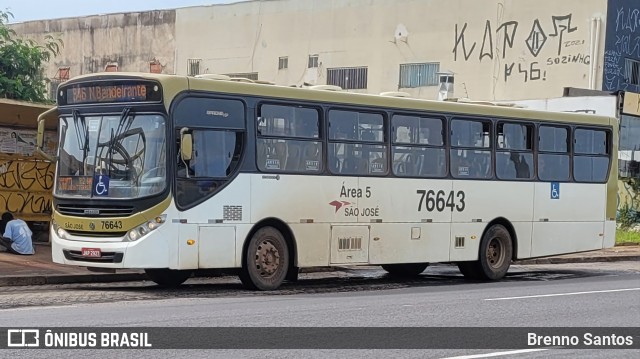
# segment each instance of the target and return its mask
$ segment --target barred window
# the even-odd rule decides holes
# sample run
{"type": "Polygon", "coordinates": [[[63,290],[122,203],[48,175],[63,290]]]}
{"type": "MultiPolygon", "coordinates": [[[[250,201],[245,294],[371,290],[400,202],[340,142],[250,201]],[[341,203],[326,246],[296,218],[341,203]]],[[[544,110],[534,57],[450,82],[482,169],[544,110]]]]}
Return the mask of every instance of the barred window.
{"type": "Polygon", "coordinates": [[[400,64],[400,71],[399,88],[412,88],[426,86],[434,86],[438,85],[438,78],[437,73],[440,67],[440,63],[414,63],[410,64],[400,64]]]}
{"type": "Polygon", "coordinates": [[[640,86],[640,61],[632,59],[625,59],[625,79],[627,83],[640,86]]]}
{"type": "Polygon", "coordinates": [[[202,60],[200,59],[188,59],[188,63],[187,74],[189,76],[195,76],[200,74],[200,64],[202,60]]]}
{"type": "Polygon", "coordinates": [[[327,69],[327,84],[330,85],[338,86],[344,89],[366,89],[367,85],[368,67],[344,67],[342,68],[333,68],[327,69]]]}

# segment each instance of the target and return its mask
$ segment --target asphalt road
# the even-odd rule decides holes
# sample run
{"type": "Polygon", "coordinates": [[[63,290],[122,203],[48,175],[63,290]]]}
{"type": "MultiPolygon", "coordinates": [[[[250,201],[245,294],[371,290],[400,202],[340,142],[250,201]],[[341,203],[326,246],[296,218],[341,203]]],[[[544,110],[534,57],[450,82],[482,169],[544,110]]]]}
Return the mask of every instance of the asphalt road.
{"type": "MultiPolygon", "coordinates": [[[[376,268],[368,268],[351,271],[305,274],[298,283],[288,285],[276,292],[251,292],[240,289],[238,281],[231,277],[191,279],[186,287],[175,290],[161,289],[147,282],[29,287],[3,287],[0,294],[0,327],[61,326],[93,326],[208,327],[212,326],[255,327],[267,326],[290,327],[340,326],[352,327],[632,327],[640,324],[640,262],[601,263],[536,266],[514,266],[505,281],[491,283],[471,283],[464,281],[452,266],[439,266],[428,269],[419,279],[407,281],[392,279],[376,268]]],[[[487,350],[280,350],[276,351],[252,350],[183,351],[169,350],[135,351],[11,351],[11,357],[37,357],[66,358],[80,356],[156,358],[160,356],[201,358],[212,357],[350,357],[361,358],[380,357],[423,358],[494,354],[499,352],[508,357],[528,358],[567,357],[594,357],[601,358],[640,357],[639,350],[593,350],[557,349],[534,351],[530,348],[521,348],[530,351],[487,350]]]]}

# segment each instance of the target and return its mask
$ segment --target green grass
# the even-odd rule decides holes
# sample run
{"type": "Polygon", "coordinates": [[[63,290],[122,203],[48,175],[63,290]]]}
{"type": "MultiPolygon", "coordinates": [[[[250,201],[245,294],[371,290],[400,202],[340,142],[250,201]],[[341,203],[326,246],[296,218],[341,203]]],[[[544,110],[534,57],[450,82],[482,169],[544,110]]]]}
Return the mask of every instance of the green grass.
{"type": "Polygon", "coordinates": [[[616,244],[629,243],[631,243],[640,244],[640,232],[631,231],[619,229],[617,229],[616,232],[616,244]]]}

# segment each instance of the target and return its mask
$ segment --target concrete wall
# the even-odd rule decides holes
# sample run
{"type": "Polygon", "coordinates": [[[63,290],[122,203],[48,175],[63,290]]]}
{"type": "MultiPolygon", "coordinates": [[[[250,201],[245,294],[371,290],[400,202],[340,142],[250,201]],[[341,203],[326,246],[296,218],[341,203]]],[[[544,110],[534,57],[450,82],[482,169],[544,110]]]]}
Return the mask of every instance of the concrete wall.
{"type": "Polygon", "coordinates": [[[47,69],[47,76],[54,77],[59,66],[71,66],[71,77],[79,74],[102,71],[108,62],[118,62],[120,71],[149,71],[149,62],[156,59],[164,66],[163,73],[187,74],[188,59],[201,59],[200,73],[240,73],[257,72],[260,79],[283,85],[326,84],[328,68],[367,66],[368,70],[367,88],[358,92],[406,91],[417,97],[432,99],[438,98],[438,85],[398,89],[400,64],[432,62],[439,63],[439,71],[455,73],[454,96],[482,100],[511,100],[562,96],[563,87],[602,88],[602,70],[608,0],[348,0],[264,0],[222,5],[201,6],[169,10],[40,21],[11,25],[18,33],[41,39],[46,33],[57,34],[66,42],[63,52],[47,69]],[[308,57],[311,53],[319,55],[319,68],[308,69],[308,57]],[[288,69],[278,69],[278,57],[288,56],[288,69]],[[599,36],[594,35],[594,18],[601,19],[599,36]]]}
{"type": "MultiPolygon", "coordinates": [[[[273,0],[180,9],[176,9],[176,73],[186,74],[188,58],[202,59],[201,73],[259,72],[259,79],[286,85],[299,85],[304,81],[326,84],[326,69],[334,67],[368,66],[368,92],[398,91],[399,65],[405,63],[440,62],[440,70],[455,72],[455,96],[483,100],[505,100],[562,96],[562,87],[589,87],[590,76],[596,75],[595,88],[601,88],[602,60],[596,62],[597,69],[592,73],[592,18],[606,19],[607,0],[545,0],[529,1],[505,0],[353,0],[337,1],[315,0],[273,0]],[[321,66],[317,69],[306,69],[309,54],[318,54],[321,66]],[[285,70],[278,70],[278,59],[288,55],[289,67],[285,70]]],[[[403,90],[424,98],[437,98],[437,85],[403,90]]],[[[604,47],[604,26],[601,26],[597,57],[601,58],[604,47]]]]}
{"type": "Polygon", "coordinates": [[[174,73],[175,37],[175,10],[158,11],[141,12],[84,17],[25,22],[10,25],[16,32],[24,37],[36,39],[41,42],[45,35],[52,35],[63,40],[64,44],[61,54],[51,62],[46,70],[46,77],[54,78],[60,67],[70,66],[70,78],[83,74],[103,71],[108,63],[117,62],[119,71],[135,71],[150,72],[150,61],[157,60],[164,68],[163,73],[174,73]]]}

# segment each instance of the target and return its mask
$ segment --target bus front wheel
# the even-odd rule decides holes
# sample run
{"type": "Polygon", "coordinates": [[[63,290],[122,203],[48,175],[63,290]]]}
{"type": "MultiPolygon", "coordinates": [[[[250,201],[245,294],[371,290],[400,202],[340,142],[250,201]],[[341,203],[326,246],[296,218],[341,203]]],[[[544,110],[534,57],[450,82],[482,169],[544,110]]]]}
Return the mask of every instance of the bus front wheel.
{"type": "Polygon", "coordinates": [[[249,241],[243,262],[243,266],[240,275],[241,281],[245,288],[250,289],[264,290],[264,291],[277,289],[283,282],[287,276],[289,260],[289,254],[287,244],[285,239],[281,232],[272,227],[263,227],[256,231],[249,241]]]}
{"type": "Polygon", "coordinates": [[[510,234],[508,230],[502,225],[497,224],[490,227],[483,236],[480,244],[479,253],[479,260],[472,262],[462,262],[457,264],[461,272],[466,278],[484,280],[499,280],[505,276],[510,266],[511,262],[513,248],[510,234]]]}
{"type": "Polygon", "coordinates": [[[192,275],[192,271],[188,270],[174,270],[163,268],[165,269],[145,269],[146,274],[152,281],[161,286],[166,287],[177,287],[183,283],[192,275]]]}
{"type": "Polygon", "coordinates": [[[387,264],[380,266],[391,275],[397,277],[416,277],[421,273],[428,267],[428,263],[405,263],[401,264],[387,264]]]}

